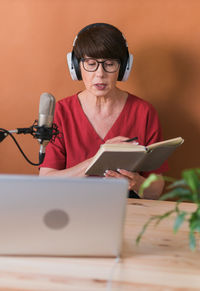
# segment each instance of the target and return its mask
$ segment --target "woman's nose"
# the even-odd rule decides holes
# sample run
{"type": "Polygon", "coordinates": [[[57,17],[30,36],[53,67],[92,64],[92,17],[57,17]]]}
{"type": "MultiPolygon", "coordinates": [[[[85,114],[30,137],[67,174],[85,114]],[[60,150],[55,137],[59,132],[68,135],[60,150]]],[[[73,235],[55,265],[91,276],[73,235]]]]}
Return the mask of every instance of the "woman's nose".
{"type": "Polygon", "coordinates": [[[101,63],[99,63],[98,69],[96,71],[97,74],[100,75],[104,75],[105,73],[105,69],[104,71],[103,64],[101,63]]]}

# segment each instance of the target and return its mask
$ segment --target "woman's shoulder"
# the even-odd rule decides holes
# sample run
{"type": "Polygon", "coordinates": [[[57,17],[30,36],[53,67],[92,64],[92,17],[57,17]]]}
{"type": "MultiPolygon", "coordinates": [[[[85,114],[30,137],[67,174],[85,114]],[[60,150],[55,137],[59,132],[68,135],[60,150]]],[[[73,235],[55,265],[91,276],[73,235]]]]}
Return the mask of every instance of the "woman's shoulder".
{"type": "Polygon", "coordinates": [[[78,95],[76,94],[69,96],[61,99],[57,101],[57,105],[59,105],[63,107],[64,105],[64,107],[67,106],[71,106],[75,105],[78,101],[78,95]]]}
{"type": "Polygon", "coordinates": [[[55,113],[62,116],[62,117],[66,116],[70,116],[75,114],[79,114],[81,109],[77,94],[73,94],[75,95],[69,96],[59,100],[56,102],[55,113]]]}
{"type": "Polygon", "coordinates": [[[154,111],[155,109],[152,104],[148,101],[143,99],[142,98],[130,93],[128,93],[128,99],[129,105],[131,105],[135,107],[139,107],[147,110],[152,110],[154,111]]]}

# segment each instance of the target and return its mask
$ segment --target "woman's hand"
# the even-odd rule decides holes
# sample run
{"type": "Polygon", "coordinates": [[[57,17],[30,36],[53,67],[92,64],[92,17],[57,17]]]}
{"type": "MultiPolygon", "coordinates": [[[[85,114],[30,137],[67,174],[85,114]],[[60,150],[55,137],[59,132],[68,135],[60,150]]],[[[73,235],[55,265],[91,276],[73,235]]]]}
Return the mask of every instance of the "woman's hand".
{"type": "MultiPolygon", "coordinates": [[[[106,171],[103,175],[107,178],[124,178],[128,179],[129,183],[129,190],[132,190],[138,194],[140,187],[145,180],[145,177],[141,176],[139,173],[133,172],[128,171],[123,169],[118,169],[117,171],[107,170],[106,171]]],[[[162,177],[162,175],[160,175],[160,179],[154,182],[144,191],[143,196],[144,199],[158,199],[162,193],[164,186],[164,181],[162,177]]]]}
{"type": "Polygon", "coordinates": [[[118,169],[117,171],[107,170],[106,171],[104,174],[104,176],[108,178],[108,177],[119,178],[126,178],[129,182],[129,190],[132,190],[138,193],[140,187],[143,182],[144,182],[145,178],[140,175],[140,174],[136,172],[132,172],[122,169],[118,169]]]}
{"type": "MultiPolygon", "coordinates": [[[[105,143],[111,144],[118,143],[127,143],[127,140],[131,139],[129,138],[131,137],[118,136],[111,139],[108,139],[105,143]]],[[[138,142],[134,140],[135,141],[128,142],[134,144],[138,144],[138,142]]]]}
{"type": "MultiPolygon", "coordinates": [[[[128,179],[129,183],[129,190],[133,190],[136,192],[138,192],[141,184],[144,182],[145,178],[140,175],[136,172],[132,172],[122,169],[118,169],[118,171],[107,170],[104,174],[105,177],[121,178],[125,178],[128,179]]],[[[106,141],[106,143],[110,144],[119,143],[127,143],[126,141],[130,139],[130,137],[120,136],[116,136],[118,137],[115,137],[106,141]]],[[[129,143],[136,144],[137,146],[138,142],[136,141],[132,141],[129,143]]]]}

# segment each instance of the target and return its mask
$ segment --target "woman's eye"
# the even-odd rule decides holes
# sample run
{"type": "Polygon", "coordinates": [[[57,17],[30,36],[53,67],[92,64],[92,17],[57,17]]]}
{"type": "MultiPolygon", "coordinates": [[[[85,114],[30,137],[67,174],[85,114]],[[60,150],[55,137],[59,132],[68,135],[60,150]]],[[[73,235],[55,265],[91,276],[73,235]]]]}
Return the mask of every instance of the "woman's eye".
{"type": "Polygon", "coordinates": [[[115,62],[111,60],[107,60],[106,62],[105,60],[105,64],[111,66],[109,65],[114,65],[115,62]]]}
{"type": "Polygon", "coordinates": [[[107,62],[104,64],[108,67],[110,67],[114,65],[113,62],[107,62]]]}
{"type": "Polygon", "coordinates": [[[94,61],[90,61],[86,63],[90,66],[95,66],[96,64],[96,62],[94,61]]]}

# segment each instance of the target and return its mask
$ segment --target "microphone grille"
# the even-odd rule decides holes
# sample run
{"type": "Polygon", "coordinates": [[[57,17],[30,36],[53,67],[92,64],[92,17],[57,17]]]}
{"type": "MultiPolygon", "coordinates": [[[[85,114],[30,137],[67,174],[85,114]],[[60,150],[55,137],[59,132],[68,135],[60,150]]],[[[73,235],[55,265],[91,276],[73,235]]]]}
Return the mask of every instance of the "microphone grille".
{"type": "Polygon", "coordinates": [[[45,93],[47,92],[43,93],[42,93],[40,97],[39,114],[50,115],[54,115],[55,108],[55,104],[56,102],[54,96],[49,93],[45,93]]]}
{"type": "Polygon", "coordinates": [[[55,104],[56,102],[54,96],[49,93],[42,93],[40,97],[39,114],[38,122],[38,126],[42,126],[51,127],[53,122],[55,108],[55,104]]]}

